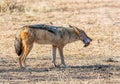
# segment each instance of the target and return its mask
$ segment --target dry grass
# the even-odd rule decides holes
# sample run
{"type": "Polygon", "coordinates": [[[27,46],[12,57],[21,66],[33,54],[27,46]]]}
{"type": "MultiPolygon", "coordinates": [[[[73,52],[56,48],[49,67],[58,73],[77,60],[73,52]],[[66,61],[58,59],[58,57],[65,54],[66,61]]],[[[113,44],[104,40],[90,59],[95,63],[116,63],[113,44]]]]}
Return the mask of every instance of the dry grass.
{"type": "MultiPolygon", "coordinates": [[[[0,59],[0,83],[5,84],[19,84],[23,83],[28,84],[97,84],[95,83],[102,84],[119,84],[120,80],[120,8],[119,10],[120,4],[119,0],[59,0],[35,0],[37,1],[29,0],[14,0],[18,2],[13,2],[13,0],[3,0],[0,4],[0,59]],[[17,29],[22,26],[28,24],[44,23],[49,24],[49,22],[53,22],[54,25],[67,26],[70,24],[78,27],[86,31],[93,40],[90,46],[84,49],[81,41],[79,41],[69,44],[64,48],[65,60],[69,68],[55,68],[51,67],[51,45],[41,45],[35,44],[33,49],[29,55],[27,61],[28,66],[28,70],[19,70],[18,59],[14,51],[14,35],[17,29]],[[113,61],[109,61],[110,58],[113,61]]],[[[59,64],[61,59],[57,55],[57,64],[59,64]]]]}

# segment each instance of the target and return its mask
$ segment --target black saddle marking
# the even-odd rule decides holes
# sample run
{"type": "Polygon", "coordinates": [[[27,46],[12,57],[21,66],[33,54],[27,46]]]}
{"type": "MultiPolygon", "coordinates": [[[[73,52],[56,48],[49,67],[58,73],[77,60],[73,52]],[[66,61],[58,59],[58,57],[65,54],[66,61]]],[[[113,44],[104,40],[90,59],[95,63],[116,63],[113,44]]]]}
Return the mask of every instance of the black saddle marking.
{"type": "Polygon", "coordinates": [[[57,30],[57,27],[55,26],[51,26],[43,24],[38,24],[34,25],[30,25],[29,28],[34,28],[46,30],[54,34],[56,34],[57,30]]]}

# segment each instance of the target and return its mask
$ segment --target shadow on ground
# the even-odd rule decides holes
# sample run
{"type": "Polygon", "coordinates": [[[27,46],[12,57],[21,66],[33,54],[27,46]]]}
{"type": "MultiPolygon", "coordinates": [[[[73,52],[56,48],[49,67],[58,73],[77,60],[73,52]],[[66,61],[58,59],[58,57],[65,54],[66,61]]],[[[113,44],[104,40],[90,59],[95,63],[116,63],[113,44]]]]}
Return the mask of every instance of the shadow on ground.
{"type": "Polygon", "coordinates": [[[19,81],[23,81],[21,80],[26,81],[52,81],[69,80],[74,80],[78,79],[79,80],[83,80],[98,79],[98,78],[101,79],[108,79],[114,75],[119,77],[120,73],[120,66],[113,65],[107,64],[109,65],[98,65],[100,64],[95,65],[79,66],[69,66],[65,68],[64,67],[60,67],[54,68],[56,67],[40,66],[42,65],[36,66],[38,65],[31,67],[33,66],[28,66],[28,68],[26,69],[20,69],[18,66],[17,62],[15,60],[14,62],[9,60],[5,61],[3,60],[0,64],[0,82],[1,80],[4,81],[17,81],[15,80],[19,81]],[[116,72],[115,74],[112,72],[116,72]]]}
{"type": "Polygon", "coordinates": [[[55,71],[53,70],[57,71],[64,70],[69,70],[67,69],[73,70],[77,69],[81,71],[87,72],[90,71],[91,73],[91,69],[93,71],[97,70],[95,71],[99,70],[97,71],[102,71],[113,70],[113,69],[117,71],[120,71],[120,66],[110,65],[90,65],[88,66],[69,66],[65,68],[63,67],[58,67],[54,68],[56,67],[41,68],[34,68],[20,69],[19,67],[15,68],[7,69],[0,69],[0,73],[11,72],[25,72],[29,71],[34,72],[42,72],[55,71]]]}

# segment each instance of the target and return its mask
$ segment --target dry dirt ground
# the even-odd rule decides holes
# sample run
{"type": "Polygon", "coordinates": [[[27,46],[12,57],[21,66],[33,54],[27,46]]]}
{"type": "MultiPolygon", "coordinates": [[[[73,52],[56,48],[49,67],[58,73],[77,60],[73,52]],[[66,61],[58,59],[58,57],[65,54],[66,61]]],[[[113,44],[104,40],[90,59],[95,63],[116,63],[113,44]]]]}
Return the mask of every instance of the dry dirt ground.
{"type": "MultiPolygon", "coordinates": [[[[34,1],[30,0],[15,0],[17,1],[11,9],[10,6],[3,7],[4,10],[6,8],[7,12],[1,9],[0,18],[0,84],[120,84],[120,0],[38,0],[34,1]],[[31,24],[42,23],[49,24],[49,22],[53,22],[54,25],[67,26],[70,24],[78,27],[86,31],[88,35],[93,39],[91,45],[86,48],[83,47],[83,42],[79,41],[66,45],[64,49],[65,61],[68,67],[66,68],[55,68],[51,66],[51,45],[42,45],[34,44],[34,46],[27,58],[27,70],[20,70],[18,63],[18,57],[15,53],[14,46],[14,36],[16,32],[21,26],[31,24]]],[[[57,65],[61,62],[58,54],[57,53],[57,65]]],[[[7,5],[1,1],[1,7],[7,5]]]]}

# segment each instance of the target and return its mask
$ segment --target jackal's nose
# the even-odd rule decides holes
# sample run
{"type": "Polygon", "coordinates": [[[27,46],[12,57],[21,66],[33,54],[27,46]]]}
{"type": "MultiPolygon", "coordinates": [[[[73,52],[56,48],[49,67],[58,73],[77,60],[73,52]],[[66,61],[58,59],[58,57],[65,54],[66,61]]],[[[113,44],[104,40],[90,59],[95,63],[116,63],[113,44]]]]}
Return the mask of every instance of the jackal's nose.
{"type": "Polygon", "coordinates": [[[90,42],[93,40],[89,38],[84,38],[83,41],[85,45],[83,46],[86,47],[90,44],[90,42]]]}

